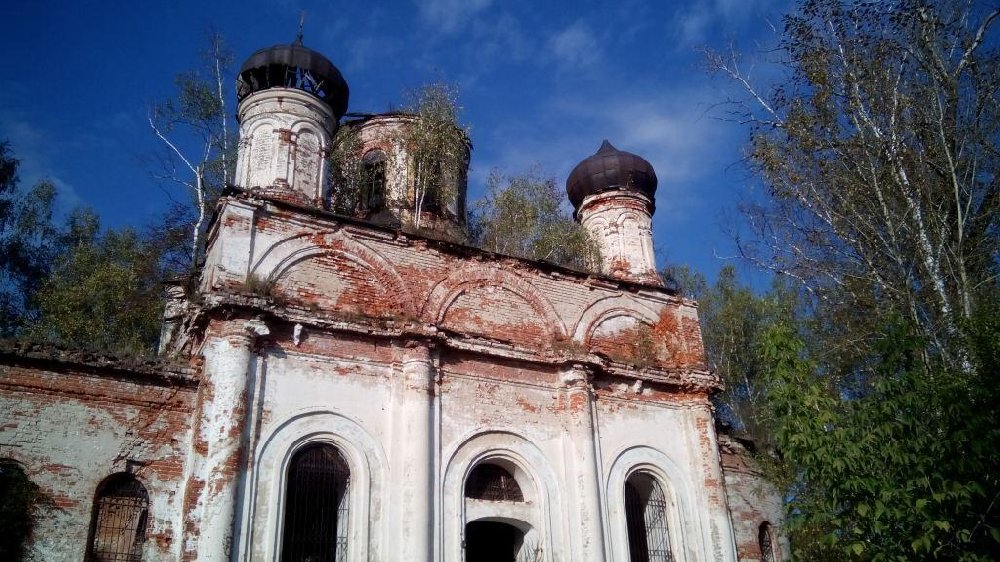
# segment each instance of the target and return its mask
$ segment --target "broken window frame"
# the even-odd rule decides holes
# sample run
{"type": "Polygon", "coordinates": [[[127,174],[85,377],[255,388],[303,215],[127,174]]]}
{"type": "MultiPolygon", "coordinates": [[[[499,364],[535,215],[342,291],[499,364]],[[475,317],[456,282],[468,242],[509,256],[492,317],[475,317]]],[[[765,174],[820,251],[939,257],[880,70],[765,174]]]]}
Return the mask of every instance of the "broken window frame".
{"type": "Polygon", "coordinates": [[[375,148],[366,152],[361,159],[362,169],[360,192],[360,199],[363,210],[368,213],[378,212],[386,206],[387,194],[387,157],[383,149],[375,148]]]}
{"type": "Polygon", "coordinates": [[[775,552],[773,537],[770,523],[766,521],[760,524],[758,535],[758,541],[761,554],[761,562],[777,562],[777,558],[775,552]]]}

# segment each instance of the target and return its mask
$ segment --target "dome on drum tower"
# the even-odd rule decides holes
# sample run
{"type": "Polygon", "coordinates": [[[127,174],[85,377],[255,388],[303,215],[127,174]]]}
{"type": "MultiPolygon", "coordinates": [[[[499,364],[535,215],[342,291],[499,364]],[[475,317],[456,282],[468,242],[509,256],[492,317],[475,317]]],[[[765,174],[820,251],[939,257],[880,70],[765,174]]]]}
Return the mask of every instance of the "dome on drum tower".
{"type": "Polygon", "coordinates": [[[323,55],[302,45],[301,36],[294,43],[277,45],[257,51],[248,58],[239,71],[237,82],[238,118],[240,125],[240,139],[235,182],[237,188],[261,190],[272,197],[303,205],[322,207],[329,194],[327,160],[340,120],[348,108],[349,88],[339,70],[323,55]]]}
{"type": "Polygon", "coordinates": [[[307,92],[320,99],[332,109],[338,120],[346,113],[349,99],[349,87],[337,67],[322,54],[306,47],[298,40],[291,44],[281,44],[259,50],[251,55],[240,68],[237,80],[237,100],[241,101],[253,93],[272,88],[293,88],[307,92]]]}
{"type": "Polygon", "coordinates": [[[645,159],[632,153],[618,150],[605,139],[598,151],[578,164],[571,173],[566,184],[567,194],[574,207],[576,219],[592,234],[601,254],[600,271],[613,277],[650,285],[663,285],[656,270],[652,238],[652,215],[655,209],[656,175],[652,165],[645,159]]]}

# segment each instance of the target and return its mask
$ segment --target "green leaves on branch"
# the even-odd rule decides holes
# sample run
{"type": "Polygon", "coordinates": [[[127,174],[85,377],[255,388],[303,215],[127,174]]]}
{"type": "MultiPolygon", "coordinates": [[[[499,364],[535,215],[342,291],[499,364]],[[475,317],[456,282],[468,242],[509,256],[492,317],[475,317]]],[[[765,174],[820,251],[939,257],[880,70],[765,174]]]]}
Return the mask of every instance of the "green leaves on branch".
{"type": "Polygon", "coordinates": [[[542,260],[579,269],[598,269],[600,256],[593,237],[562,207],[565,197],[553,178],[546,178],[536,171],[510,177],[494,169],[487,181],[487,191],[483,199],[475,203],[469,222],[470,236],[474,244],[489,251],[536,260],[542,260]]]}
{"type": "Polygon", "coordinates": [[[51,261],[59,250],[62,233],[53,222],[56,194],[56,187],[50,181],[41,181],[26,192],[20,189],[17,175],[19,162],[13,155],[8,143],[0,141],[0,337],[9,337],[17,334],[29,322],[38,315],[32,298],[43,278],[47,275],[51,261]]]}
{"type": "MultiPolygon", "coordinates": [[[[918,559],[977,561],[993,560],[1000,547],[995,530],[1000,528],[1000,479],[995,451],[1000,447],[996,347],[972,345],[988,378],[939,367],[928,372],[922,358],[925,343],[903,323],[888,325],[876,345],[880,352],[867,376],[873,383],[866,394],[853,396],[834,386],[804,354],[806,347],[794,327],[782,323],[766,331],[760,352],[768,368],[767,407],[775,441],[782,455],[791,484],[787,489],[793,546],[800,560],[824,559],[900,561],[918,559]]],[[[980,313],[968,330],[980,340],[1000,341],[994,311],[980,313]]]]}
{"type": "Polygon", "coordinates": [[[86,234],[67,248],[54,262],[51,273],[42,284],[36,296],[40,318],[28,330],[28,335],[34,338],[82,348],[128,355],[150,354],[158,336],[162,314],[160,254],[132,230],[106,231],[100,235],[92,226],[86,234]]]}
{"type": "Polygon", "coordinates": [[[703,328],[703,338],[708,364],[721,378],[726,388],[713,397],[722,418],[754,440],[760,448],[770,449],[771,438],[766,426],[766,409],[763,403],[766,390],[766,360],[761,355],[762,339],[768,329],[780,323],[794,322],[794,311],[798,304],[798,296],[778,279],[767,293],[760,295],[739,283],[735,267],[727,264],[719,273],[716,284],[709,286],[676,268],[666,273],[672,278],[688,279],[682,283],[689,287],[698,287],[699,313],[703,328]]]}
{"type": "Polygon", "coordinates": [[[997,232],[1000,209],[999,155],[1000,106],[995,102],[1000,70],[997,34],[1000,12],[987,2],[905,0],[898,2],[872,2],[861,0],[804,0],[786,20],[777,54],[788,78],[767,92],[753,90],[738,61],[712,56],[712,61],[746,90],[748,103],[734,106],[740,120],[751,124],[750,163],[767,188],[766,198],[757,198],[745,210],[753,235],[739,241],[744,254],[762,266],[797,280],[838,317],[834,320],[863,337],[878,331],[884,310],[904,318],[919,331],[935,354],[955,365],[967,364],[968,352],[962,349],[957,327],[970,315],[979,291],[996,283],[999,243],[997,232]]]}
{"type": "Polygon", "coordinates": [[[468,128],[462,125],[459,118],[461,111],[456,87],[448,84],[436,83],[424,86],[409,95],[406,111],[416,117],[412,124],[402,128],[400,140],[408,155],[413,196],[414,228],[421,229],[421,215],[425,207],[439,207],[446,211],[450,203],[456,199],[456,190],[462,179],[469,157],[470,140],[468,128]]]}

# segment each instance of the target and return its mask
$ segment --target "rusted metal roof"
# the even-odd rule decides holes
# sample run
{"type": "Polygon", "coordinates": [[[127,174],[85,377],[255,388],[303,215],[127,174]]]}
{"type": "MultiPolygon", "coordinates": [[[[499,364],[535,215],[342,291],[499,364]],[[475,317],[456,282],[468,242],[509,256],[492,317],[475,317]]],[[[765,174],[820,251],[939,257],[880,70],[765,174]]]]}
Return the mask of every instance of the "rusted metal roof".
{"type": "Polygon", "coordinates": [[[576,210],[586,197],[606,191],[621,189],[643,193],[653,202],[657,184],[657,178],[651,163],[634,154],[616,149],[606,138],[597,152],[579,163],[570,174],[566,184],[567,195],[576,210]]]}
{"type": "Polygon", "coordinates": [[[346,113],[349,96],[349,87],[337,67],[323,55],[296,42],[291,44],[281,44],[259,50],[250,56],[240,69],[237,81],[237,98],[241,101],[252,93],[272,88],[294,88],[308,92],[324,101],[334,112],[338,119],[346,113]]]}

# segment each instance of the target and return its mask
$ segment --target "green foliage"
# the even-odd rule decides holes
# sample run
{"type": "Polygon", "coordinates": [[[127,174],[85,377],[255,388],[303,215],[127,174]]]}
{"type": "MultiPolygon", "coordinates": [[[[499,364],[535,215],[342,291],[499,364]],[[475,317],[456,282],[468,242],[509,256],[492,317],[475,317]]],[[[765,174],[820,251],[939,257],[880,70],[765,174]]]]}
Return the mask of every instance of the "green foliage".
{"type": "Polygon", "coordinates": [[[363,156],[362,152],[364,147],[356,127],[346,124],[338,129],[330,153],[328,170],[332,194],[331,208],[336,213],[349,216],[363,216],[367,210],[364,205],[362,193],[365,176],[365,167],[362,161],[363,156]]]}
{"type": "Polygon", "coordinates": [[[468,162],[470,145],[468,127],[463,125],[460,120],[461,109],[456,88],[449,84],[435,82],[408,94],[409,98],[405,110],[416,118],[411,125],[403,128],[401,141],[409,156],[410,176],[412,180],[414,212],[414,227],[420,229],[421,213],[425,206],[433,208],[456,199],[455,190],[468,162]]]}
{"type": "Polygon", "coordinates": [[[507,176],[495,169],[488,179],[486,196],[476,203],[469,219],[470,236],[474,244],[489,251],[531,259],[546,261],[580,269],[598,269],[600,257],[597,247],[590,234],[563,209],[564,196],[553,178],[544,178],[536,170],[517,176],[507,176]]]}
{"type": "Polygon", "coordinates": [[[769,449],[773,443],[764,423],[765,409],[763,404],[765,388],[764,378],[767,366],[760,354],[760,342],[768,329],[782,322],[793,322],[798,295],[778,281],[766,294],[758,295],[750,289],[739,284],[735,266],[727,265],[720,272],[715,284],[702,290],[699,302],[699,314],[703,329],[703,338],[708,364],[720,376],[726,389],[713,397],[721,417],[752,439],[763,449],[769,449]]]}
{"type": "Polygon", "coordinates": [[[767,404],[772,432],[786,464],[792,542],[798,559],[809,560],[823,559],[899,561],[918,559],[974,561],[994,560],[1000,549],[1000,512],[996,503],[1000,495],[1000,464],[996,452],[1000,446],[996,357],[1000,332],[995,309],[982,312],[969,327],[981,368],[976,375],[942,367],[928,369],[922,355],[927,345],[904,323],[889,324],[876,344],[879,354],[871,367],[869,392],[854,397],[835,387],[804,354],[806,348],[795,328],[783,322],[768,329],[760,343],[760,352],[768,368],[767,404]]]}
{"type": "Polygon", "coordinates": [[[708,289],[707,282],[703,274],[690,268],[688,265],[668,264],[660,274],[666,288],[676,291],[680,295],[684,297],[697,300],[701,299],[708,289]]]}
{"type": "MultiPolygon", "coordinates": [[[[962,348],[958,327],[971,313],[979,289],[998,274],[1000,183],[996,180],[1000,154],[1000,106],[995,102],[1000,76],[996,7],[984,2],[908,0],[887,3],[858,0],[802,0],[796,12],[786,17],[779,55],[789,78],[768,93],[751,91],[751,104],[736,110],[751,125],[750,162],[767,187],[767,196],[746,208],[754,236],[739,241],[747,257],[772,270],[796,279],[825,302],[827,321],[845,328],[862,353],[883,324],[886,313],[905,317],[939,356],[956,365],[966,364],[969,352],[962,348]]],[[[748,84],[736,71],[737,64],[715,59],[721,68],[748,84]]]]}
{"type": "Polygon", "coordinates": [[[51,182],[43,181],[26,191],[19,190],[17,173],[18,162],[13,156],[8,143],[0,141],[0,337],[8,337],[17,334],[36,314],[31,298],[48,271],[49,265],[59,248],[61,233],[52,220],[56,193],[55,187],[51,182]]]}
{"type": "Polygon", "coordinates": [[[110,230],[98,234],[94,217],[80,217],[71,222],[82,225],[69,228],[80,236],[54,262],[51,273],[45,280],[35,297],[40,315],[37,321],[28,328],[28,335],[34,338],[79,347],[121,354],[137,355],[150,353],[157,338],[162,314],[161,289],[162,271],[158,251],[130,229],[110,230]]]}
{"type": "MultiPolygon", "coordinates": [[[[175,79],[177,94],[176,101],[167,101],[173,113],[187,122],[201,126],[216,122],[219,112],[223,110],[223,105],[216,93],[214,86],[199,72],[192,71],[180,74],[175,79]]],[[[229,59],[224,63],[229,64],[229,59]]]]}
{"type": "Polygon", "coordinates": [[[25,474],[22,468],[15,462],[4,459],[0,461],[0,529],[4,529],[0,536],[0,560],[16,561],[25,560],[25,548],[32,535],[37,507],[46,499],[39,488],[25,474]]]}
{"type": "MultiPolygon", "coordinates": [[[[400,203],[388,200],[386,179],[387,170],[392,163],[388,161],[392,154],[384,154],[385,161],[370,164],[365,162],[365,147],[361,139],[356,125],[346,124],[338,129],[329,158],[328,172],[332,190],[331,209],[338,214],[371,220],[377,222],[386,216],[374,217],[389,207],[396,207],[400,203]]],[[[394,144],[395,139],[383,139],[388,144],[394,144]]]]}
{"type": "Polygon", "coordinates": [[[751,128],[750,162],[768,190],[745,209],[754,236],[738,241],[747,258],[794,281],[807,298],[794,314],[762,322],[752,295],[729,294],[722,322],[711,318],[713,305],[706,306],[706,346],[711,357],[718,338],[739,344],[733,371],[753,375],[759,395],[756,417],[780,454],[771,465],[789,501],[793,548],[799,560],[994,560],[1000,558],[997,384],[1000,327],[996,305],[998,254],[1000,105],[996,103],[1000,58],[995,30],[1000,10],[986,3],[953,0],[929,1],[802,0],[786,19],[778,55],[789,77],[768,93],[755,90],[735,60],[711,57],[716,66],[747,89],[749,103],[735,111],[751,128]]]}

